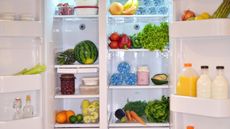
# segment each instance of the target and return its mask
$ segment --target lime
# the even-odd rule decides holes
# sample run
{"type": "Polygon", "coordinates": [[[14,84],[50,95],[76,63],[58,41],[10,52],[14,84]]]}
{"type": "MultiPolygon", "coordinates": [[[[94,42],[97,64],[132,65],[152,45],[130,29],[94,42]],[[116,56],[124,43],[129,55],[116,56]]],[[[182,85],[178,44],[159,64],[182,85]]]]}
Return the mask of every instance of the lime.
{"type": "Polygon", "coordinates": [[[70,116],[69,119],[70,123],[76,123],[77,121],[77,117],[74,115],[70,116]]]}
{"type": "Polygon", "coordinates": [[[83,121],[83,115],[81,114],[79,114],[75,117],[77,118],[77,122],[80,123],[83,121]]]}

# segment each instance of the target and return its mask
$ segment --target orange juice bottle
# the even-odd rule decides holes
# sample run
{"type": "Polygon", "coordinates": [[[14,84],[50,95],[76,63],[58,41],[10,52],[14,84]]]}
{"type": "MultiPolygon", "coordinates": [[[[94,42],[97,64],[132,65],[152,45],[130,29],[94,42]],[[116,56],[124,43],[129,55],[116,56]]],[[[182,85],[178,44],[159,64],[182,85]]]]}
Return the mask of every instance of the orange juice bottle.
{"type": "Polygon", "coordinates": [[[196,84],[198,79],[198,76],[194,69],[192,68],[192,64],[190,63],[185,63],[184,66],[184,68],[182,72],[179,76],[179,77],[176,88],[176,93],[177,95],[188,96],[196,97],[197,94],[196,93],[197,88],[196,84]]]}

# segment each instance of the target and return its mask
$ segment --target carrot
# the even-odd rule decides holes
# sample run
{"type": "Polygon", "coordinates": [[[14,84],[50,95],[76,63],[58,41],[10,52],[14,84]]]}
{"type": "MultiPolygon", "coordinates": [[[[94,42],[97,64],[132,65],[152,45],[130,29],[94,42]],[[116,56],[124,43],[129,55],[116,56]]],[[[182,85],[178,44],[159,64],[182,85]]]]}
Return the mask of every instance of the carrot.
{"type": "Polygon", "coordinates": [[[132,118],[130,114],[130,111],[126,111],[126,116],[128,119],[128,121],[132,121],[132,118]]]}
{"type": "Polygon", "coordinates": [[[134,111],[130,111],[130,114],[133,119],[142,124],[145,125],[145,123],[142,118],[137,115],[134,111]]]}

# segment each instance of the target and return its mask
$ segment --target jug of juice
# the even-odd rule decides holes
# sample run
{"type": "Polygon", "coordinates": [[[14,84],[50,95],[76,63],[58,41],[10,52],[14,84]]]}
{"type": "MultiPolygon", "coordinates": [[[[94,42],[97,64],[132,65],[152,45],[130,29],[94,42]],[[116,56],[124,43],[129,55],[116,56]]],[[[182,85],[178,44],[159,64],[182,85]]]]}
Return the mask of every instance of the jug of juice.
{"type": "Polygon", "coordinates": [[[179,76],[179,77],[176,88],[176,93],[177,95],[188,96],[196,97],[197,93],[196,94],[197,88],[196,84],[197,84],[198,75],[192,67],[192,64],[190,63],[185,63],[184,66],[184,68],[182,72],[179,76]]]}

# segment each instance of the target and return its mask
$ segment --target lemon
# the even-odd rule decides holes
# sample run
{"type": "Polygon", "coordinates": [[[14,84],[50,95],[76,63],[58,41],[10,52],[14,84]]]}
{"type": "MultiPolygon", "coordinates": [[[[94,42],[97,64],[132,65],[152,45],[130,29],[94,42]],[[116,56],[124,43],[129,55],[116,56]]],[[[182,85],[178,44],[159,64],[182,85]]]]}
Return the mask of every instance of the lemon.
{"type": "Polygon", "coordinates": [[[88,107],[90,104],[89,100],[83,100],[81,105],[82,107],[82,109],[88,108],[88,107]]]}
{"type": "Polygon", "coordinates": [[[82,110],[82,114],[84,115],[88,115],[88,110],[89,109],[85,108],[83,109],[82,110]]]}
{"type": "Polygon", "coordinates": [[[205,12],[204,12],[199,16],[201,16],[205,19],[209,19],[211,17],[209,13],[205,12]]]}
{"type": "Polygon", "coordinates": [[[198,16],[197,17],[196,15],[195,20],[204,20],[206,18],[204,18],[200,15],[198,16]]]}

